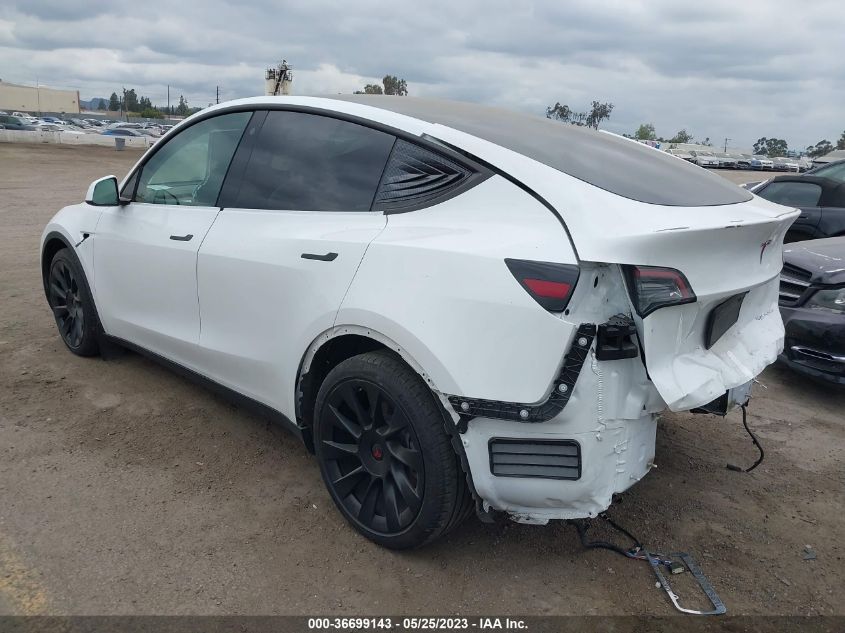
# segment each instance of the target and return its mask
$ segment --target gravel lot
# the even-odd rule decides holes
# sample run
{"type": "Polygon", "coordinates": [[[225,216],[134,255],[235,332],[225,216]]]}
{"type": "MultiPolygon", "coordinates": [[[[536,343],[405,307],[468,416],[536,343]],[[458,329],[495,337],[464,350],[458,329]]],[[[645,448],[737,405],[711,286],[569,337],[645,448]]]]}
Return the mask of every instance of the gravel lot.
{"type": "MultiPolygon", "coordinates": [[[[483,525],[473,518],[446,539],[422,551],[394,554],[358,537],[334,509],[312,459],[292,436],[132,353],[111,361],[78,358],[63,348],[44,298],[39,273],[38,242],[43,226],[59,207],[81,200],[90,180],[112,173],[122,177],[140,154],[102,148],[0,144],[0,471],[0,613],[10,614],[491,614],[673,614],[673,610],[645,563],[627,560],[606,551],[583,551],[572,527],[559,523],[543,527],[483,525]]],[[[767,390],[757,387],[748,420],[766,448],[766,461],[750,475],[725,470],[726,461],[749,465],[757,456],[735,413],[725,419],[684,414],[664,416],[658,436],[657,468],[611,509],[611,516],[655,550],[692,552],[733,614],[845,614],[845,526],[845,392],[812,383],[777,366],[762,375],[767,390]],[[803,560],[804,545],[812,545],[818,558],[803,560]]],[[[759,173],[725,172],[736,182],[759,179],[759,173]]]]}

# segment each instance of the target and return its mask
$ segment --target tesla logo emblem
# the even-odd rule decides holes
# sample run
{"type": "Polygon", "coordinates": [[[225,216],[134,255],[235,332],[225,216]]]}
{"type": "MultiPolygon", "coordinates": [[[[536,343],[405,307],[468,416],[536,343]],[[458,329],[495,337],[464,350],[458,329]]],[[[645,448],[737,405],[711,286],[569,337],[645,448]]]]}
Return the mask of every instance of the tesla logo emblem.
{"type": "Polygon", "coordinates": [[[760,263],[762,263],[762,258],[765,251],[768,246],[773,242],[770,238],[769,240],[767,240],[761,244],[760,255],[760,263]]]}

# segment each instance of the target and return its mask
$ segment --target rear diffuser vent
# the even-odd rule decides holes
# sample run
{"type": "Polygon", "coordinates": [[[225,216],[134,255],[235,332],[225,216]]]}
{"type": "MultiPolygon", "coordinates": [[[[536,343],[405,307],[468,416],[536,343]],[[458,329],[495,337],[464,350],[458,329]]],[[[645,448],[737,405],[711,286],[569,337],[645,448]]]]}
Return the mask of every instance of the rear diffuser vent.
{"type": "Polygon", "coordinates": [[[529,440],[492,438],[489,443],[490,463],[491,472],[494,476],[507,477],[520,477],[576,480],[580,478],[581,470],[580,444],[572,440],[529,440]]]}
{"type": "Polygon", "coordinates": [[[396,143],[384,172],[373,206],[373,210],[386,211],[400,211],[438,202],[435,198],[446,197],[465,182],[474,172],[462,165],[436,153],[400,139],[396,143]]]}

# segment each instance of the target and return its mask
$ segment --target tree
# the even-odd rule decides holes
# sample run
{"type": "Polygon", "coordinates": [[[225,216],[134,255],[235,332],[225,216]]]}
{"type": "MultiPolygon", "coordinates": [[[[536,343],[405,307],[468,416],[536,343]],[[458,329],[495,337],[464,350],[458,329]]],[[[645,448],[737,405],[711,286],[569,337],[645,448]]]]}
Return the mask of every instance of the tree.
{"type": "Polygon", "coordinates": [[[354,94],[384,94],[383,90],[381,85],[376,84],[366,84],[363,91],[355,91],[354,94]]]}
{"type": "Polygon", "coordinates": [[[788,150],[788,146],[786,141],[782,139],[761,137],[758,141],[754,143],[753,150],[754,154],[763,154],[769,157],[778,157],[785,156],[788,150]]]}
{"type": "Polygon", "coordinates": [[[689,143],[693,141],[693,135],[688,133],[684,128],[678,132],[676,134],[673,138],[669,139],[668,143],[689,143]]]}
{"type": "Polygon", "coordinates": [[[101,111],[103,111],[107,110],[108,105],[106,101],[104,99],[100,99],[98,103],[98,105],[97,109],[101,111]]]}
{"type": "Polygon", "coordinates": [[[563,122],[571,122],[572,111],[568,105],[563,105],[558,102],[556,102],[554,106],[547,107],[546,112],[546,117],[548,118],[557,120],[563,122]]]}
{"type": "Polygon", "coordinates": [[[400,79],[395,76],[389,75],[385,75],[382,81],[384,88],[384,94],[389,95],[406,96],[408,95],[407,84],[404,79],[400,79]]]}
{"type": "Polygon", "coordinates": [[[163,113],[157,109],[151,108],[147,108],[140,112],[140,116],[144,118],[149,118],[158,119],[163,118],[163,113]]]}
{"type": "Polygon", "coordinates": [[[124,110],[128,112],[135,112],[139,111],[139,107],[138,100],[136,93],[134,89],[124,90],[124,110]]]}
{"type": "Polygon", "coordinates": [[[767,146],[767,155],[770,157],[782,157],[787,155],[788,149],[787,142],[783,139],[771,138],[767,140],[766,148],[767,146]]]}
{"type": "Polygon", "coordinates": [[[140,97],[138,100],[138,110],[142,111],[153,108],[152,104],[149,98],[145,97],[140,97]]]}
{"type": "Polygon", "coordinates": [[[176,107],[175,114],[182,116],[187,116],[189,113],[189,108],[186,101],[182,95],[180,95],[178,106],[176,107]]]}
{"type": "Polygon", "coordinates": [[[634,137],[639,140],[656,140],[655,126],[651,123],[642,123],[639,127],[635,133],[634,137]]]}
{"type": "Polygon", "coordinates": [[[614,106],[612,103],[601,103],[597,101],[591,101],[591,108],[586,118],[586,125],[595,129],[597,129],[601,121],[609,119],[614,106]]]}
{"type": "Polygon", "coordinates": [[[554,106],[550,106],[546,108],[546,117],[552,119],[579,126],[588,126],[597,129],[601,121],[608,119],[614,106],[612,103],[603,103],[596,101],[591,101],[591,108],[589,112],[575,112],[567,105],[556,102],[554,106]]]}
{"type": "Polygon", "coordinates": [[[813,146],[807,146],[806,152],[809,156],[813,157],[817,157],[822,156],[832,151],[834,147],[832,143],[826,139],[821,141],[820,141],[813,146]]]}
{"type": "Polygon", "coordinates": [[[114,91],[110,96],[108,109],[111,111],[116,111],[120,110],[120,101],[116,93],[114,91]]]}
{"type": "Polygon", "coordinates": [[[844,130],[839,140],[837,141],[836,145],[836,149],[839,150],[845,150],[845,132],[844,130]]]}

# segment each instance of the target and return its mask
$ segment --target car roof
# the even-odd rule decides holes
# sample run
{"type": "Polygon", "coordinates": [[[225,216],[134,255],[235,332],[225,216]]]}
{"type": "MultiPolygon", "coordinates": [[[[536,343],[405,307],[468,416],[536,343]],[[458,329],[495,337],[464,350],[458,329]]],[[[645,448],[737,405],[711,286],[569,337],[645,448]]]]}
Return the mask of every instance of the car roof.
{"type": "Polygon", "coordinates": [[[614,134],[599,132],[590,128],[566,124],[546,118],[478,104],[425,98],[378,95],[332,95],[325,98],[371,106],[458,130],[516,152],[611,193],[643,202],[673,206],[705,206],[740,203],[753,199],[751,194],[722,178],[688,163],[679,161],[663,152],[614,134]]]}

